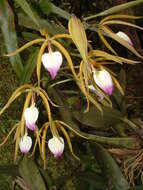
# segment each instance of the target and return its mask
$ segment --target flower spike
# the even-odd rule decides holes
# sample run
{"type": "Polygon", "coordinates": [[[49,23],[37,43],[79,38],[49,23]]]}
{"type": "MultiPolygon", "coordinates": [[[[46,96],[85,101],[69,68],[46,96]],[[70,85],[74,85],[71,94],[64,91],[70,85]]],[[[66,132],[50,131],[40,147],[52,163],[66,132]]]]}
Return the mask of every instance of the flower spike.
{"type": "Polygon", "coordinates": [[[110,75],[107,71],[103,69],[104,70],[101,70],[97,71],[99,70],[94,70],[93,73],[93,77],[95,82],[106,94],[110,96],[112,94],[113,90],[114,86],[113,88],[113,83],[112,79],[110,75]]]}
{"type": "Polygon", "coordinates": [[[60,140],[56,137],[55,136],[49,140],[48,143],[49,150],[53,153],[55,158],[61,157],[63,153],[64,149],[64,140],[61,136],[60,139],[60,140]]]}
{"type": "Polygon", "coordinates": [[[24,112],[25,121],[26,123],[26,127],[33,131],[36,129],[36,125],[35,124],[38,118],[39,112],[37,108],[37,106],[36,108],[34,104],[32,105],[31,106],[31,107],[26,108],[24,112]]]}
{"type": "Polygon", "coordinates": [[[57,73],[60,68],[60,67],[62,64],[63,59],[62,54],[58,51],[54,52],[44,53],[42,56],[42,61],[43,65],[45,68],[50,74],[52,79],[54,79],[56,77],[57,73]]]}
{"type": "Polygon", "coordinates": [[[27,154],[30,150],[32,145],[32,141],[31,137],[27,135],[27,133],[25,133],[25,135],[20,139],[19,144],[20,151],[25,154],[27,154]]]}

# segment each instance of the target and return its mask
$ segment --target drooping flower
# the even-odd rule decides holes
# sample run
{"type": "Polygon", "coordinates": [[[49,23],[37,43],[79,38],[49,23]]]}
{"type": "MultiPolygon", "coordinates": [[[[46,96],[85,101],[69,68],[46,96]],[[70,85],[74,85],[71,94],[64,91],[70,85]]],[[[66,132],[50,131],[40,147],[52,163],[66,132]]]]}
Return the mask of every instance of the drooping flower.
{"type": "Polygon", "coordinates": [[[38,118],[39,112],[37,108],[37,106],[36,108],[34,104],[29,107],[25,109],[24,114],[26,125],[26,127],[33,131],[36,129],[36,125],[35,124],[38,118]]]}
{"type": "Polygon", "coordinates": [[[104,70],[94,70],[93,73],[93,77],[95,82],[107,95],[111,95],[113,91],[113,83],[112,79],[110,75],[107,71],[103,69],[104,70]]]}
{"type": "Polygon", "coordinates": [[[133,44],[131,40],[127,34],[123,32],[120,31],[115,34],[117,35],[121,38],[128,42],[132,47],[133,45],[133,44]]]}
{"type": "Polygon", "coordinates": [[[31,148],[32,144],[32,140],[31,137],[27,135],[27,133],[25,133],[25,135],[20,139],[19,144],[20,151],[25,154],[29,152],[31,148]]]}
{"type": "Polygon", "coordinates": [[[62,64],[63,59],[62,55],[59,51],[55,51],[55,52],[44,53],[42,56],[42,61],[43,65],[45,68],[50,74],[52,79],[54,79],[56,77],[58,70],[59,72],[60,67],[62,64]]]}
{"type": "Polygon", "coordinates": [[[60,138],[60,141],[57,137],[53,136],[53,138],[51,138],[48,142],[48,147],[50,151],[54,154],[54,158],[55,156],[56,158],[62,156],[64,149],[64,139],[62,137],[58,137],[60,138]]]}
{"type": "Polygon", "coordinates": [[[91,92],[95,93],[98,97],[98,99],[99,101],[103,100],[104,96],[97,90],[95,89],[93,85],[89,85],[88,87],[91,92]]]}

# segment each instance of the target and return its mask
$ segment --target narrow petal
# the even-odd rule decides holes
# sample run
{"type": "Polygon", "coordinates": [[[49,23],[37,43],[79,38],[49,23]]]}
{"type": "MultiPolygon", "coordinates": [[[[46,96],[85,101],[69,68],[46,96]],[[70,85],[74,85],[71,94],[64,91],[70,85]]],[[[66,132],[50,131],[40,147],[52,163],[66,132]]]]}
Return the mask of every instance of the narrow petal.
{"type": "Polygon", "coordinates": [[[133,44],[131,40],[127,34],[123,32],[120,31],[115,34],[117,35],[126,41],[132,46],[133,46],[133,44]]]}
{"type": "Polygon", "coordinates": [[[60,67],[62,64],[63,59],[62,54],[58,51],[55,52],[45,53],[42,55],[42,61],[43,65],[45,68],[50,74],[52,79],[54,79],[56,77],[58,70],[59,72],[60,67]]]}
{"type": "Polygon", "coordinates": [[[55,156],[56,158],[61,156],[63,154],[64,148],[64,140],[61,136],[60,139],[60,140],[56,137],[51,138],[48,142],[48,144],[49,150],[54,154],[54,158],[55,156]]]}

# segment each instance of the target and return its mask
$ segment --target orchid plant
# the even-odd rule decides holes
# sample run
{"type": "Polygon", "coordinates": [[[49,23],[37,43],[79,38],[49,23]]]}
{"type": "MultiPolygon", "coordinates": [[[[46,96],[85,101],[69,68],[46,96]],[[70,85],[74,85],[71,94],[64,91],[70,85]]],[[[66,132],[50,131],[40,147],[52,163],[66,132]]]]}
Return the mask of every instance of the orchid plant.
{"type": "Polygon", "coordinates": [[[102,113],[102,106],[107,106],[112,107],[112,103],[110,97],[114,91],[114,88],[118,88],[121,94],[124,94],[123,90],[116,78],[116,74],[114,73],[107,67],[108,63],[115,63],[124,64],[122,63],[135,64],[139,62],[137,61],[128,59],[118,56],[116,52],[107,41],[103,35],[102,31],[115,40],[124,46],[141,59],[142,57],[135,49],[131,39],[126,34],[121,31],[114,33],[109,26],[115,24],[119,24],[138,28],[142,30],[142,28],[122,20],[125,19],[137,19],[138,17],[123,15],[112,15],[104,18],[99,24],[98,33],[100,38],[106,46],[112,53],[112,54],[99,50],[93,50],[88,51],[89,42],[88,42],[84,28],[80,20],[74,16],[70,18],[68,27],[69,29],[69,34],[60,34],[50,37],[48,32],[42,29],[40,32],[43,37],[29,42],[14,52],[4,55],[8,57],[14,56],[29,47],[36,44],[42,44],[38,54],[36,70],[37,76],[37,82],[34,84],[25,84],[16,89],[13,93],[5,106],[0,111],[1,116],[8,107],[20,96],[25,93],[26,97],[20,122],[15,125],[11,130],[8,135],[0,145],[0,146],[4,145],[11,134],[15,131],[14,139],[15,145],[15,161],[17,158],[19,148],[22,153],[26,154],[31,151],[31,155],[33,155],[38,145],[39,151],[44,162],[44,168],[46,168],[46,144],[48,144],[49,150],[53,153],[54,157],[59,157],[63,154],[65,143],[62,136],[64,136],[69,146],[71,152],[75,158],[79,159],[73,152],[71,141],[67,129],[70,130],[79,136],[86,139],[91,140],[61,120],[54,120],[52,116],[51,107],[59,107],[50,98],[47,91],[41,86],[41,75],[42,64],[48,73],[50,74],[51,80],[55,79],[64,60],[67,63],[71,71],[73,79],[85,97],[87,104],[85,111],[86,113],[90,108],[90,102],[102,113]],[[59,39],[72,40],[80,54],[79,62],[76,69],[70,54],[60,42],[58,41],[59,39]],[[38,126],[38,117],[41,113],[37,106],[36,97],[42,100],[44,106],[47,113],[47,121],[42,126],[38,126]],[[32,138],[28,135],[30,129],[36,142],[32,143],[32,138]],[[51,132],[53,138],[47,139],[48,128],[51,132]]]}

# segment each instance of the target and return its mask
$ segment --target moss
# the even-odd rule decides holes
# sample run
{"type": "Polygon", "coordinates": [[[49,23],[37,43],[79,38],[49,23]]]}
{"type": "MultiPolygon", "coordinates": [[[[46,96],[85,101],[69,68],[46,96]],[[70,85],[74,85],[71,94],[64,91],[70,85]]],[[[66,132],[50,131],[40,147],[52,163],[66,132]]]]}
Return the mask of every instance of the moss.
{"type": "MultiPolygon", "coordinates": [[[[0,70],[0,109],[5,105],[12,93],[17,87],[17,81],[15,76],[9,63],[6,63],[7,60],[3,59],[1,59],[0,70]]],[[[0,125],[0,143],[6,137],[8,133],[11,128],[16,122],[20,117],[21,111],[21,106],[22,102],[21,99],[16,101],[4,112],[5,113],[1,116],[0,125]]],[[[14,144],[12,144],[12,135],[10,138],[4,146],[0,147],[0,164],[8,164],[13,163],[14,153],[14,144]]],[[[4,175],[0,175],[0,190],[8,190],[11,185],[11,177],[6,176],[4,175]]]]}

